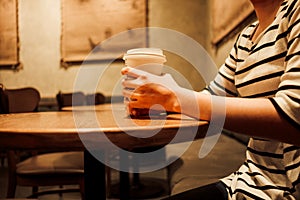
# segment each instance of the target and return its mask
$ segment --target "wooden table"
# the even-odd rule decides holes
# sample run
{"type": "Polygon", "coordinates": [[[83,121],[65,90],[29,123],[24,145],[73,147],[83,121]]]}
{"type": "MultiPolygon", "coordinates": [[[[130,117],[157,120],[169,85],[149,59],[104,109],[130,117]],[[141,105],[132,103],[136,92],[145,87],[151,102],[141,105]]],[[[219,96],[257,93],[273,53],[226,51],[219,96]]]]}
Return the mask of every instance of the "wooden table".
{"type": "MultiPolygon", "coordinates": [[[[106,199],[105,182],[105,165],[97,160],[91,153],[92,151],[104,152],[112,143],[120,148],[130,151],[134,148],[145,147],[160,146],[168,144],[176,138],[175,142],[181,142],[190,140],[189,134],[196,134],[190,129],[197,128],[196,138],[200,138],[205,136],[208,126],[208,122],[199,121],[176,114],[165,117],[159,117],[152,119],[132,119],[127,117],[123,104],[105,104],[103,105],[93,106],[88,109],[82,109],[70,111],[50,112],[21,113],[17,114],[4,114],[0,115],[0,149],[52,150],[84,150],[85,182],[85,192],[86,200],[96,199],[94,200],[106,199]],[[178,137],[178,130],[180,130],[180,134],[178,137]],[[152,135],[154,131],[156,134],[152,135]]],[[[126,195],[123,199],[127,198],[126,195]]]]}

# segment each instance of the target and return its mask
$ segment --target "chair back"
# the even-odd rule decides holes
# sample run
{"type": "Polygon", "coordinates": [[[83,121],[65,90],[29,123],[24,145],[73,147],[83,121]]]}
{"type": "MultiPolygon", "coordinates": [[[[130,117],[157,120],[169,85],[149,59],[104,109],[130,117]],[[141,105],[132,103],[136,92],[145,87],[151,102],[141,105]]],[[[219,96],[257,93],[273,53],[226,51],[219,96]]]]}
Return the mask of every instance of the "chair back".
{"type": "Polygon", "coordinates": [[[15,89],[5,89],[3,85],[0,85],[0,113],[11,113],[30,112],[37,111],[38,109],[39,104],[40,100],[40,94],[38,90],[34,88],[30,87],[27,87],[15,89]]]}
{"type": "Polygon", "coordinates": [[[86,97],[86,104],[89,105],[93,105],[104,104],[105,102],[105,96],[101,93],[97,93],[93,94],[87,94],[86,97]]]}
{"type": "Polygon", "coordinates": [[[60,91],[56,96],[57,101],[59,110],[60,110],[64,107],[69,106],[78,106],[85,105],[85,96],[83,92],[64,93],[63,93],[60,91]]]}

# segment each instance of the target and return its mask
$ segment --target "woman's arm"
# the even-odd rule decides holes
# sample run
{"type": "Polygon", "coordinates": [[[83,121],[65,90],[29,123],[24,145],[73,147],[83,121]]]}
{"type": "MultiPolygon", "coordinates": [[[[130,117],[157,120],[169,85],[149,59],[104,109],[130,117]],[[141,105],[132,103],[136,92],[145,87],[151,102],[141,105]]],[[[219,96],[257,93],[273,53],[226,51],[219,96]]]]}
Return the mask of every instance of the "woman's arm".
{"type": "Polygon", "coordinates": [[[134,108],[149,108],[158,103],[168,111],[182,113],[191,117],[203,120],[210,121],[213,112],[214,118],[218,118],[225,119],[224,129],[225,129],[255,137],[275,140],[300,146],[300,129],[295,127],[279,114],[270,100],[266,98],[248,98],[228,97],[214,96],[194,91],[179,87],[170,75],[159,76],[155,76],[142,71],[130,68],[124,68],[122,71],[123,74],[127,74],[136,78],[133,80],[123,80],[123,87],[135,88],[131,91],[127,90],[123,90],[125,96],[135,100],[128,102],[128,106],[134,108]]]}
{"type": "MultiPolygon", "coordinates": [[[[224,128],[235,132],[245,134],[254,137],[269,139],[275,140],[300,146],[300,131],[299,127],[294,126],[290,123],[282,116],[278,112],[270,100],[266,98],[248,98],[226,97],[218,97],[214,96],[214,100],[220,98],[220,100],[215,101],[223,104],[222,99],[224,99],[225,112],[225,116],[218,116],[225,118],[224,128]]],[[[211,110],[206,108],[211,108],[211,99],[207,97],[200,93],[197,93],[197,102],[200,107],[200,114],[199,118],[203,120],[210,120],[211,110]],[[203,105],[205,109],[201,109],[203,105]]]]}

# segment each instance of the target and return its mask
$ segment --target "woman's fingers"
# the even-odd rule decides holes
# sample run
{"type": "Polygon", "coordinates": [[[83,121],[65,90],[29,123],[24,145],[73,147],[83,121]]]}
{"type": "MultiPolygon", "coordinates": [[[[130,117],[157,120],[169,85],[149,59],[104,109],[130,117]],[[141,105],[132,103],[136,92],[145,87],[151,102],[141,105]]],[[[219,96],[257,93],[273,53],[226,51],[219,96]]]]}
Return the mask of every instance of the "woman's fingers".
{"type": "Polygon", "coordinates": [[[128,89],[124,89],[122,92],[124,97],[128,99],[131,99],[131,97],[133,93],[133,91],[128,89]]]}
{"type": "Polygon", "coordinates": [[[134,88],[138,87],[138,83],[137,83],[136,79],[124,79],[123,78],[122,83],[123,88],[130,88],[134,89],[134,88]]]}
{"type": "Polygon", "coordinates": [[[123,88],[130,88],[135,89],[140,87],[148,83],[148,79],[142,78],[140,77],[142,76],[135,78],[126,78],[122,80],[122,84],[123,88]]]}
{"type": "Polygon", "coordinates": [[[136,78],[142,76],[146,76],[144,75],[148,72],[145,72],[145,71],[130,67],[125,67],[121,70],[121,74],[124,75],[126,75],[130,77],[136,78]]]}
{"type": "Polygon", "coordinates": [[[141,97],[141,94],[140,93],[136,93],[135,90],[128,89],[124,89],[123,92],[123,96],[127,98],[128,99],[132,100],[130,101],[135,101],[141,97]]]}
{"type": "Polygon", "coordinates": [[[121,70],[121,74],[124,75],[126,75],[130,69],[130,67],[123,67],[121,70]]]}

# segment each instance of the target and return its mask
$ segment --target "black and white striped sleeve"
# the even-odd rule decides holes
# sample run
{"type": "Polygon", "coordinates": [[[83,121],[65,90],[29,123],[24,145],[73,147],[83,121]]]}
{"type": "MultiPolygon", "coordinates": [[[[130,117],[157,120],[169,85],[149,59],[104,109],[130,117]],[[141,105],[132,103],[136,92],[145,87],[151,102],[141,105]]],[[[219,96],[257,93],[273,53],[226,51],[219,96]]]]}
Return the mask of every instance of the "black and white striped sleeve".
{"type": "Polygon", "coordinates": [[[225,62],[220,68],[217,75],[213,81],[207,86],[207,88],[211,94],[221,96],[229,96],[233,97],[234,96],[238,96],[238,94],[234,83],[234,79],[236,67],[237,53],[237,42],[236,42],[233,49],[230,52],[230,53],[225,62]]]}
{"type": "Polygon", "coordinates": [[[292,123],[299,127],[300,127],[300,10],[299,6],[295,6],[293,11],[289,12],[292,13],[287,17],[290,21],[289,26],[286,32],[288,40],[287,42],[288,48],[287,54],[285,59],[286,69],[284,73],[281,77],[281,81],[277,92],[274,98],[270,99],[278,111],[284,116],[292,123]]]}

